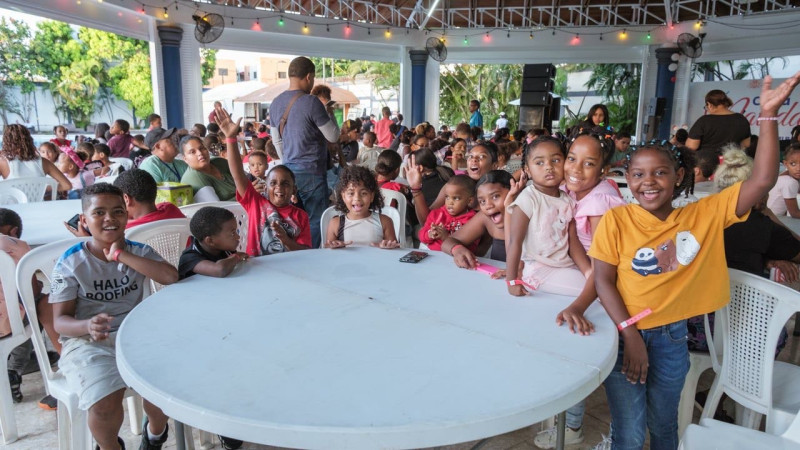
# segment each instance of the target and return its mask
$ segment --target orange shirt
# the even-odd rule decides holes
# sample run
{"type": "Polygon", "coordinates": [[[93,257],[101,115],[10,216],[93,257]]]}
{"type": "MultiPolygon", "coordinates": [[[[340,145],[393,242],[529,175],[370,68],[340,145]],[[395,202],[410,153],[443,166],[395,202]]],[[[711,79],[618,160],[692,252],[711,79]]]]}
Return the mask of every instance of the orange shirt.
{"type": "Polygon", "coordinates": [[[737,183],[717,194],[708,196],[695,203],[674,210],[663,222],[637,204],[631,204],[608,211],[601,220],[588,253],[592,258],[617,266],[617,287],[631,317],[650,307],[653,313],[636,323],[639,329],[649,329],[720,309],[730,301],[729,282],[723,239],[724,228],[747,219],[749,212],[740,218],[735,213],[741,183],[737,183]]]}

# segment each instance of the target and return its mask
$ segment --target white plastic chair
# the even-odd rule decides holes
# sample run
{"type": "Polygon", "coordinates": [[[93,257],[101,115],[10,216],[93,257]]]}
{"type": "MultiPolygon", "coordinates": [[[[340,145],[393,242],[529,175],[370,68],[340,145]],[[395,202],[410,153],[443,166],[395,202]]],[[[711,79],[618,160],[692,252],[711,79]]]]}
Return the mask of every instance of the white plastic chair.
{"type": "MultiPolygon", "coordinates": [[[[186,218],[179,219],[169,219],[157,221],[136,226],[126,231],[126,238],[132,241],[144,243],[150,246],[165,260],[170,264],[177,267],[179,260],[181,254],[185,248],[190,235],[189,225],[190,219],[186,218]]],[[[164,286],[151,280],[151,292],[155,293],[164,286]]]]}
{"type": "Polygon", "coordinates": [[[58,183],[55,179],[47,177],[19,177],[0,181],[0,189],[7,187],[12,187],[21,190],[25,195],[29,203],[44,201],[45,193],[50,186],[50,200],[55,200],[56,198],[58,183]]]}
{"type": "MultiPolygon", "coordinates": [[[[47,392],[58,400],[57,416],[59,440],[59,448],[63,450],[85,450],[91,448],[92,439],[88,428],[87,413],[78,407],[78,395],[71,390],[62,373],[52,372],[43,335],[38,326],[29,327],[37,359],[47,392]]],[[[36,272],[40,271],[49,279],[56,261],[66,250],[89,238],[73,238],[43,245],[32,250],[20,260],[16,270],[16,284],[30,323],[34,324],[38,323],[34,293],[31,281],[36,272]]],[[[127,390],[126,394],[130,418],[131,431],[136,435],[140,434],[143,414],[140,397],[131,390],[127,390]]],[[[18,296],[5,294],[10,316],[14,325],[13,312],[18,305],[14,300],[18,296]]]]}
{"type": "Polygon", "coordinates": [[[219,202],[213,202],[195,203],[179,207],[187,218],[191,218],[201,207],[212,206],[221,207],[227,209],[233,213],[237,221],[237,228],[240,238],[240,243],[237,250],[241,252],[246,252],[248,233],[249,222],[247,213],[242,206],[238,202],[228,201],[223,201],[219,202]]]}
{"type": "Polygon", "coordinates": [[[116,163],[119,164],[127,171],[131,170],[133,167],[133,162],[130,158],[116,157],[110,157],[109,159],[112,163],[116,163]]]}
{"type": "Polygon", "coordinates": [[[737,422],[749,428],[758,428],[762,414],[766,414],[766,432],[772,434],[779,434],[784,432],[797,414],[800,406],[800,391],[798,384],[800,377],[800,367],[782,362],[775,362],[775,349],[780,332],[791,315],[800,310],[800,293],[789,288],[755,275],[729,268],[731,287],[731,302],[717,313],[717,327],[721,327],[723,355],[721,366],[712,386],[702,415],[703,419],[712,418],[723,392],[748,411],[740,416],[737,409],[737,422]]]}
{"type": "MultiPolygon", "coordinates": [[[[342,214],[332,206],[326,209],[323,213],[320,220],[321,243],[321,247],[324,247],[326,238],[327,229],[331,219],[336,216],[342,214]]],[[[396,236],[403,236],[403,232],[401,232],[400,225],[401,220],[399,211],[395,208],[385,206],[381,211],[381,213],[389,217],[393,222],[396,236]]],[[[398,239],[402,246],[404,241],[398,239]]]]}
{"type": "Polygon", "coordinates": [[[19,189],[13,187],[5,186],[0,186],[0,205],[21,204],[27,203],[28,201],[27,197],[24,192],[19,189]]]}
{"type": "MultiPolygon", "coordinates": [[[[7,373],[7,361],[10,354],[15,348],[25,342],[31,336],[31,327],[23,325],[22,316],[16,300],[17,296],[17,287],[15,275],[16,265],[13,259],[6,253],[0,250],[0,278],[8,312],[8,316],[11,328],[11,334],[0,340],[0,427],[2,431],[4,444],[10,444],[18,439],[18,434],[13,402],[10,390],[10,385],[7,373]]],[[[31,284],[30,277],[27,284],[31,284]]]]}
{"type": "Polygon", "coordinates": [[[407,199],[403,194],[397,191],[382,188],[381,193],[383,197],[385,206],[390,206],[393,199],[397,204],[396,209],[398,210],[400,218],[399,228],[402,232],[397,235],[397,240],[405,247],[409,247],[413,246],[409,242],[409,238],[405,233],[406,227],[407,199]]]}
{"type": "Polygon", "coordinates": [[[688,425],[692,422],[697,388],[698,382],[701,375],[707,370],[713,368],[716,373],[718,373],[722,352],[720,335],[715,327],[715,336],[711,337],[708,315],[704,315],[705,332],[709,349],[709,353],[692,351],[689,352],[690,368],[687,374],[681,395],[678,412],[678,435],[681,436],[686,429],[688,425]]]}
{"type": "Polygon", "coordinates": [[[638,204],[630,189],[631,188],[623,187],[619,187],[621,195],[622,193],[622,198],[624,199],[626,203],[633,204],[638,204]]]}
{"type": "Polygon", "coordinates": [[[687,450],[699,450],[714,449],[737,450],[770,449],[793,450],[800,450],[800,414],[794,419],[789,427],[782,435],[778,436],[755,430],[711,419],[702,419],[699,425],[690,425],[682,437],[678,449],[687,450]]]}

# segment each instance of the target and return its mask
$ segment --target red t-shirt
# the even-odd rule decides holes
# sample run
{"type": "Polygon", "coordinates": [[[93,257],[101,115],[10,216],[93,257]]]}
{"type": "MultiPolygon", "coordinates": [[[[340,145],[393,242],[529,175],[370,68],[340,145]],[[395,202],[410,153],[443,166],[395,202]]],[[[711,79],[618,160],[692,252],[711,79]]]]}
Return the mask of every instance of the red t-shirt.
{"type": "Polygon", "coordinates": [[[375,126],[375,133],[377,137],[378,146],[384,148],[389,148],[391,145],[393,140],[393,136],[389,128],[389,126],[394,123],[391,119],[385,118],[377,122],[375,126]]]}
{"type": "Polygon", "coordinates": [[[137,219],[130,220],[127,222],[126,229],[139,225],[161,220],[182,218],[186,217],[177,206],[168,202],[164,202],[156,205],[156,210],[137,219]]]}
{"type": "MultiPolygon", "coordinates": [[[[430,250],[441,251],[442,240],[434,240],[428,237],[428,232],[433,224],[442,224],[446,231],[451,235],[457,231],[473,217],[476,215],[476,211],[469,209],[464,213],[458,216],[451,216],[447,211],[445,205],[430,212],[423,227],[420,229],[419,234],[420,241],[426,244],[430,250]]],[[[467,245],[467,248],[473,253],[476,251],[479,241],[476,241],[467,245]]]]}
{"type": "Polygon", "coordinates": [[[248,223],[247,252],[249,256],[258,256],[276,253],[280,253],[285,251],[283,244],[276,238],[269,223],[277,219],[289,236],[299,244],[312,247],[309,218],[306,212],[291,204],[279,208],[275,206],[265,197],[260,194],[253,188],[252,184],[248,184],[245,196],[240,196],[237,189],[236,198],[248,214],[248,223]]]}

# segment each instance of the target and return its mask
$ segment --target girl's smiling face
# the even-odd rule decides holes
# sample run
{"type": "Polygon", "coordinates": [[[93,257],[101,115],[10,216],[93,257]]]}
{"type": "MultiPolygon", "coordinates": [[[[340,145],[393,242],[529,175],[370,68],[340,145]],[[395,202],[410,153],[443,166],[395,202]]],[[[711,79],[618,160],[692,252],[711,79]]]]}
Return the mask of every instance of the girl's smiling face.
{"type": "Polygon", "coordinates": [[[575,193],[578,200],[582,199],[586,195],[601,181],[603,173],[603,165],[602,150],[598,140],[590,136],[579,136],[572,144],[567,155],[564,165],[564,170],[566,186],[571,192],[575,193]]]}
{"type": "Polygon", "coordinates": [[[554,142],[542,142],[528,152],[527,158],[525,162],[525,170],[537,190],[548,195],[558,196],[558,190],[560,185],[564,178],[564,158],[559,145],[554,142]]]}
{"type": "Polygon", "coordinates": [[[677,183],[681,181],[684,175],[684,168],[675,169],[676,164],[664,151],[645,147],[634,152],[626,174],[626,179],[632,193],[642,208],[648,211],[661,220],[665,220],[674,208],[672,206],[673,193],[677,183]]]}
{"type": "Polygon", "coordinates": [[[504,219],[505,211],[504,202],[509,190],[509,189],[498,183],[485,183],[477,188],[477,197],[481,212],[487,216],[497,228],[502,229],[504,225],[504,219]]]}

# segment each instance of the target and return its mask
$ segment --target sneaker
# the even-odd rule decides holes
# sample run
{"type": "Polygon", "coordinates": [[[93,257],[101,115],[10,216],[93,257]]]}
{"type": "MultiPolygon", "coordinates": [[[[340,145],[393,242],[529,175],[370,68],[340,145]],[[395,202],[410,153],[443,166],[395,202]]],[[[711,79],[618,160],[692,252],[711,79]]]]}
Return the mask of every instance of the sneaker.
{"type": "Polygon", "coordinates": [[[160,450],[162,446],[166,441],[168,437],[168,432],[169,428],[167,423],[164,433],[157,441],[150,440],[148,436],[148,430],[149,420],[145,419],[142,431],[142,439],[140,445],[139,450],[160,450]]]}
{"type": "Polygon", "coordinates": [[[602,435],[603,439],[592,448],[592,450],[611,450],[612,441],[611,439],[611,435],[605,436],[607,435],[602,435]]]}
{"type": "MultiPolygon", "coordinates": [[[[552,427],[548,429],[540,432],[534,437],[534,445],[543,449],[550,449],[556,447],[557,435],[557,427],[552,427]]],[[[583,442],[584,438],[582,427],[575,431],[566,426],[565,433],[565,445],[577,444],[583,442]]]]}
{"type": "Polygon", "coordinates": [[[55,398],[48,394],[39,401],[38,405],[41,409],[53,411],[57,409],[58,402],[55,398]]]}
{"type": "Polygon", "coordinates": [[[22,396],[21,389],[22,377],[16,371],[12,370],[8,370],[8,374],[12,398],[14,403],[21,403],[23,399],[23,394],[22,396]]]}
{"type": "MultiPolygon", "coordinates": [[[[118,441],[121,450],[126,450],[125,443],[122,439],[123,438],[118,437],[118,441]]],[[[100,450],[100,446],[96,444],[95,448],[96,450],[100,450]]]]}
{"type": "Polygon", "coordinates": [[[243,441],[219,435],[218,436],[221,442],[222,447],[227,450],[235,450],[241,448],[243,444],[243,441]]]}

